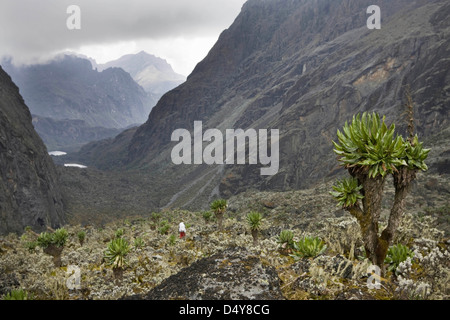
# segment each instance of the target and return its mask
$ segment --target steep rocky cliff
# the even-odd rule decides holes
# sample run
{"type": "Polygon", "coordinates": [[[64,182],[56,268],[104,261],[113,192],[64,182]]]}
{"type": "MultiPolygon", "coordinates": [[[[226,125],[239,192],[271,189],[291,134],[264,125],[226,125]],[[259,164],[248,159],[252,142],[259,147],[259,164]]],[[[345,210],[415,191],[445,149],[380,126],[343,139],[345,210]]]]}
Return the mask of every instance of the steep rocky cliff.
{"type": "MultiPolygon", "coordinates": [[[[388,122],[397,122],[400,131],[404,130],[404,107],[406,90],[409,86],[415,105],[417,132],[433,149],[430,160],[434,168],[445,171],[449,137],[449,68],[450,3],[439,0],[430,1],[386,0],[376,2],[381,9],[382,30],[368,30],[367,25],[367,8],[374,3],[368,0],[307,0],[249,0],[230,28],[224,31],[205,59],[199,63],[185,83],[163,96],[151,113],[148,120],[129,140],[109,141],[111,149],[119,149],[114,159],[84,158],[102,168],[113,162],[120,165],[115,168],[138,168],[159,184],[157,190],[149,190],[154,199],[159,199],[161,206],[202,206],[216,195],[229,196],[252,188],[278,190],[285,190],[309,187],[341,172],[332,151],[332,140],[336,138],[336,132],[355,112],[376,111],[387,115],[388,122]],[[223,132],[227,129],[280,129],[280,169],[274,176],[260,176],[260,165],[172,165],[171,150],[177,144],[171,141],[171,133],[178,128],[188,129],[193,134],[194,121],[203,121],[203,129],[218,128],[223,132]]],[[[85,149],[85,155],[95,154],[90,146],[85,149]]]]}
{"type": "Polygon", "coordinates": [[[63,224],[65,220],[63,209],[63,201],[58,182],[58,177],[53,163],[42,141],[33,128],[31,115],[21,96],[17,87],[0,66],[0,234],[5,234],[11,232],[22,232],[25,226],[30,226],[37,231],[43,230],[48,226],[55,228],[63,224]]]}

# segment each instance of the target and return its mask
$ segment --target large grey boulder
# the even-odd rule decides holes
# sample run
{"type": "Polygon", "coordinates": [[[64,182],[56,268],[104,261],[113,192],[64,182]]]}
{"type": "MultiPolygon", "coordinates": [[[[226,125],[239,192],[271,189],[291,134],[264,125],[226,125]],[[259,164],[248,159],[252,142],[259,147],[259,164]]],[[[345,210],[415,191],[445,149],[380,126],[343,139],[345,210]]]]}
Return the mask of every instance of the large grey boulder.
{"type": "Polygon", "coordinates": [[[175,299],[198,300],[275,300],[284,299],[280,289],[280,281],[274,268],[263,264],[259,257],[244,248],[237,247],[235,248],[230,248],[209,257],[199,260],[166,279],[159,285],[151,290],[147,295],[137,295],[127,298],[135,300],[164,300],[175,299]]]}

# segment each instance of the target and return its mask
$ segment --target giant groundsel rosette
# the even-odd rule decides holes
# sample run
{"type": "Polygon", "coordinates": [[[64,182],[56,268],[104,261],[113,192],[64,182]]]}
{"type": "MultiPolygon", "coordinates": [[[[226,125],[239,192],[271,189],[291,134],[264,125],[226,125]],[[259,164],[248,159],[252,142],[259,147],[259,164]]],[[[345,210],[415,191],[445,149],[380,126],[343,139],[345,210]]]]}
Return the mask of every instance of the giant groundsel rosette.
{"type": "Polygon", "coordinates": [[[339,161],[348,169],[353,168],[367,170],[370,178],[374,178],[379,175],[383,177],[398,170],[401,166],[406,166],[410,169],[416,169],[427,170],[427,166],[424,162],[431,150],[423,148],[422,143],[419,143],[417,135],[410,141],[395,133],[395,126],[393,123],[389,128],[385,122],[385,117],[381,118],[377,113],[364,113],[361,115],[354,115],[351,124],[345,123],[343,131],[337,130],[338,142],[333,142],[335,148],[334,151],[339,157],[339,161]]]}

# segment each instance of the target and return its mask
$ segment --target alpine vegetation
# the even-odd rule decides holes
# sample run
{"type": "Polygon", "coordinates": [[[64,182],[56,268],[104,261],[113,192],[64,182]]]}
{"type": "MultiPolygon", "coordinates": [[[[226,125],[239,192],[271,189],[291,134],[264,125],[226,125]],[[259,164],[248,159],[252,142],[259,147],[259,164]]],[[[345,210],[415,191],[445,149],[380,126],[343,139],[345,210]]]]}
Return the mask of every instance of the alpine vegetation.
{"type": "Polygon", "coordinates": [[[337,131],[338,141],[333,143],[337,154],[341,163],[348,171],[351,177],[337,183],[331,193],[342,207],[355,217],[359,223],[364,244],[366,255],[372,263],[383,269],[386,256],[405,210],[406,197],[409,191],[411,184],[415,179],[418,170],[427,171],[425,161],[430,150],[423,148],[423,143],[419,142],[418,137],[410,131],[408,140],[395,133],[395,124],[388,127],[383,119],[376,113],[371,114],[365,113],[361,115],[354,115],[351,124],[345,123],[342,131],[337,131]],[[392,175],[395,189],[395,198],[391,209],[387,227],[378,236],[383,190],[387,175],[392,175]]]}
{"type": "Polygon", "coordinates": [[[261,228],[263,217],[260,212],[253,211],[248,214],[246,218],[253,238],[254,244],[256,245],[258,241],[258,233],[261,228]]]}
{"type": "Polygon", "coordinates": [[[318,237],[305,237],[297,242],[293,244],[295,250],[293,255],[290,255],[296,259],[306,257],[315,257],[323,253],[327,248],[324,242],[318,237]]]}
{"type": "Polygon", "coordinates": [[[113,270],[116,274],[120,276],[121,272],[127,263],[126,258],[130,250],[128,241],[123,238],[119,237],[110,241],[104,255],[104,257],[108,265],[112,265],[113,270]]]}
{"type": "Polygon", "coordinates": [[[214,213],[218,221],[218,224],[219,230],[222,230],[223,216],[228,206],[227,201],[224,199],[217,199],[213,201],[210,206],[211,209],[214,213]]]}
{"type": "Polygon", "coordinates": [[[45,253],[52,256],[54,264],[58,267],[61,266],[61,254],[65,244],[68,238],[68,234],[65,228],[60,228],[53,232],[54,233],[49,233],[45,232],[41,233],[37,239],[37,245],[42,248],[45,253]]]}

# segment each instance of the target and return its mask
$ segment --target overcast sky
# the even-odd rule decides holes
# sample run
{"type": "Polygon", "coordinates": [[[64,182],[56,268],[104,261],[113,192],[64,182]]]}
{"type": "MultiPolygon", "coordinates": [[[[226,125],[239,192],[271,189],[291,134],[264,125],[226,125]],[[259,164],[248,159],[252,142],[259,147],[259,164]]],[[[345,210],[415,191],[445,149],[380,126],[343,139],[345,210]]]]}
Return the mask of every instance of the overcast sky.
{"type": "Polygon", "coordinates": [[[33,63],[47,59],[56,53],[69,50],[84,54],[93,58],[100,64],[118,58],[125,54],[138,52],[143,50],[167,60],[178,73],[188,75],[199,61],[203,59],[217,40],[221,32],[232,24],[246,0],[0,0],[0,57],[12,56],[16,63],[33,63]],[[66,13],[69,5],[77,5],[80,9],[81,30],[69,30],[66,23],[71,14],[66,13]]]}

